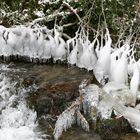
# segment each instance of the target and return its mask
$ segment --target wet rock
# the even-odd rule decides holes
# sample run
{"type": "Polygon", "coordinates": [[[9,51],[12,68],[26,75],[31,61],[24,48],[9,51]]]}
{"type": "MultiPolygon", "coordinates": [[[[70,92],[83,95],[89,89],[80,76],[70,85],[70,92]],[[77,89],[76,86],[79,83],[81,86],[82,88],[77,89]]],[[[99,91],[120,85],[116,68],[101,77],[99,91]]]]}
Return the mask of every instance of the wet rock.
{"type": "Polygon", "coordinates": [[[52,83],[53,82],[43,83],[41,86],[39,90],[43,90],[47,93],[47,97],[48,96],[54,100],[56,101],[56,100],[60,101],[61,100],[70,101],[74,99],[79,96],[79,91],[78,93],[79,87],[79,85],[81,81],[77,80],[78,81],[74,80],[76,81],[60,81],[52,83]]]}
{"type": "Polygon", "coordinates": [[[122,134],[126,134],[127,133],[132,132],[132,129],[127,120],[126,120],[122,117],[118,119],[102,120],[99,122],[98,122],[96,130],[96,132],[100,134],[100,135],[103,139],[104,140],[118,140],[122,134]]]}
{"type": "Polygon", "coordinates": [[[49,115],[45,115],[41,117],[38,119],[39,126],[39,130],[40,128],[41,132],[48,135],[49,133],[49,137],[47,137],[47,140],[53,140],[53,136],[54,126],[55,123],[54,122],[55,120],[49,115]]]}
{"type": "Polygon", "coordinates": [[[44,114],[53,114],[57,115],[61,113],[66,107],[68,103],[72,101],[79,96],[79,91],[78,93],[79,88],[80,80],[76,80],[72,81],[58,81],[46,82],[40,85],[39,89],[34,93],[33,92],[30,96],[30,100],[35,107],[36,110],[38,114],[38,116],[40,116],[44,114]]]}
{"type": "Polygon", "coordinates": [[[86,132],[84,131],[80,128],[76,126],[74,126],[70,129],[69,130],[69,131],[63,133],[61,140],[102,140],[102,139],[98,134],[91,130],[90,132],[86,132]]]}
{"type": "Polygon", "coordinates": [[[134,133],[129,133],[125,135],[124,135],[119,139],[121,140],[140,140],[140,136],[138,134],[134,133]]]}
{"type": "Polygon", "coordinates": [[[23,86],[27,87],[33,85],[35,82],[35,78],[33,77],[27,77],[23,79],[21,83],[23,86]]]}
{"type": "Polygon", "coordinates": [[[37,66],[37,65],[33,67],[28,67],[28,75],[25,76],[21,84],[26,87],[30,86],[35,83],[38,86],[38,90],[34,92],[30,93],[28,99],[30,106],[34,106],[34,107],[37,112],[38,116],[45,114],[59,115],[67,106],[68,103],[72,101],[79,96],[79,91],[78,93],[80,81],[81,82],[84,79],[92,79],[92,74],[90,74],[84,71],[80,71],[79,69],[75,68],[69,68],[69,70],[66,66],[60,65],[53,66],[49,65],[49,66],[44,65],[44,66],[41,65],[37,66]]]}
{"type": "Polygon", "coordinates": [[[51,112],[53,104],[52,103],[50,98],[46,97],[38,100],[37,99],[36,105],[36,109],[39,117],[40,116],[43,114],[49,114],[51,112]]]}

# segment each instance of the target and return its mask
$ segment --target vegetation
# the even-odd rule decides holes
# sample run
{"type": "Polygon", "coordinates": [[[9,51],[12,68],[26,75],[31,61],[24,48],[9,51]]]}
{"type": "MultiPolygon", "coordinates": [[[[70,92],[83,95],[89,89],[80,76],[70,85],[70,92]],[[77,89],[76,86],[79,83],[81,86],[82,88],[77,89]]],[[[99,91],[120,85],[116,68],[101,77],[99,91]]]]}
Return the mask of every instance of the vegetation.
{"type": "MultiPolygon", "coordinates": [[[[76,11],[79,15],[82,20],[83,24],[88,26],[90,28],[91,26],[94,30],[98,28],[98,23],[102,24],[105,20],[103,14],[103,10],[105,15],[108,26],[113,34],[117,34],[120,30],[120,26],[122,28],[130,28],[132,25],[134,29],[138,27],[138,23],[139,17],[138,13],[139,11],[139,0],[126,0],[128,1],[122,0],[103,0],[105,1],[99,0],[90,0],[92,1],[86,0],[80,0],[82,1],[74,0],[70,0],[72,1],[68,1],[70,5],[73,9],[77,9],[76,11]]],[[[28,20],[30,21],[33,19],[37,18],[37,15],[35,15],[35,11],[42,11],[44,14],[44,16],[48,16],[53,14],[56,12],[61,13],[63,10],[64,14],[62,15],[56,15],[55,18],[57,17],[60,20],[57,20],[58,24],[65,25],[63,24],[74,23],[76,23],[71,25],[74,25],[79,23],[78,19],[74,18],[73,13],[69,14],[68,15],[68,11],[70,11],[67,6],[63,4],[64,0],[59,0],[43,3],[43,1],[39,0],[9,0],[0,0],[2,1],[0,5],[1,10],[5,10],[6,12],[17,11],[18,14],[22,14],[24,18],[25,14],[28,14],[28,20]]],[[[8,25],[16,24],[22,22],[23,19],[17,16],[13,19],[10,19],[13,17],[6,17],[10,20],[17,20],[12,22],[8,25]]],[[[3,20],[1,14],[1,24],[4,24],[4,19],[6,15],[3,15],[3,20]]]]}

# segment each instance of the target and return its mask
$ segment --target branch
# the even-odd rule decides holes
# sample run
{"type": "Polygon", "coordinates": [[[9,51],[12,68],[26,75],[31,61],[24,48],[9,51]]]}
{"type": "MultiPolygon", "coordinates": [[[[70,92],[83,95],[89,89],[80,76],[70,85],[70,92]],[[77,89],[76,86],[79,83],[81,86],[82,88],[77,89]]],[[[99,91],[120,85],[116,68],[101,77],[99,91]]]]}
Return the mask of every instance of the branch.
{"type": "Polygon", "coordinates": [[[78,22],[75,22],[73,23],[64,24],[63,27],[64,28],[66,28],[74,25],[78,22]]]}
{"type": "Polygon", "coordinates": [[[72,9],[74,8],[70,6],[67,2],[63,2],[63,6],[66,6],[69,10],[75,14],[80,22],[81,24],[82,22],[82,21],[80,17],[77,13],[77,9],[72,9]]]}
{"type": "Polygon", "coordinates": [[[35,25],[35,24],[40,22],[43,21],[44,21],[44,17],[40,18],[38,18],[32,21],[31,24],[31,25],[35,25]]]}
{"type": "MultiPolygon", "coordinates": [[[[38,18],[32,21],[31,24],[31,25],[35,25],[35,24],[43,21],[48,22],[52,21],[56,19],[56,17],[64,17],[66,15],[70,15],[73,13],[67,12],[60,12],[56,11],[52,14],[41,18],[38,18]]],[[[77,23],[75,22],[76,23],[72,23],[64,25],[64,27],[72,26],[73,25],[77,23]]]]}
{"type": "Polygon", "coordinates": [[[67,39],[71,39],[71,37],[65,33],[63,33],[62,36],[67,39]]]}

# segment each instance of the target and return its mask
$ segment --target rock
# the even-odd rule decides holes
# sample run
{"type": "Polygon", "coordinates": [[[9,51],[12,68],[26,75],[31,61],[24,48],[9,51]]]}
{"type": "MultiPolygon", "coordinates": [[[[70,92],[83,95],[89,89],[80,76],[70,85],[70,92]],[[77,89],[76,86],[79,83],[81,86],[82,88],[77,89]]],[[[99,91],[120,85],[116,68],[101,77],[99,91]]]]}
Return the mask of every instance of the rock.
{"type": "Polygon", "coordinates": [[[128,134],[121,136],[120,140],[140,140],[140,136],[138,134],[134,133],[128,133],[128,134]]]}
{"type": "Polygon", "coordinates": [[[84,79],[88,79],[89,81],[93,78],[92,74],[90,74],[84,71],[78,69],[74,67],[75,68],[68,68],[64,65],[56,65],[52,66],[40,65],[37,68],[37,65],[33,67],[28,67],[28,72],[29,74],[24,77],[22,82],[21,84],[26,87],[30,86],[35,83],[38,87],[37,91],[33,92],[30,93],[28,99],[30,106],[34,106],[34,107],[37,112],[39,118],[42,115],[51,114],[55,116],[60,114],[63,110],[64,111],[67,106],[70,102],[75,100],[79,95],[79,86],[80,82],[84,79]]]}
{"type": "Polygon", "coordinates": [[[35,83],[35,78],[33,77],[26,77],[26,79],[25,77],[21,83],[23,86],[27,87],[33,85],[34,81],[35,83]]]}
{"type": "Polygon", "coordinates": [[[125,120],[122,116],[121,118],[117,119],[101,120],[102,121],[98,122],[97,126],[96,131],[104,140],[118,140],[122,134],[126,134],[127,133],[132,132],[132,129],[127,120],[125,120]]]}
{"type": "Polygon", "coordinates": [[[57,115],[61,113],[65,108],[68,103],[72,101],[79,96],[79,91],[78,93],[79,88],[78,88],[81,81],[79,80],[75,80],[73,81],[60,81],[46,82],[40,85],[39,89],[34,93],[30,94],[30,100],[35,107],[36,110],[38,114],[38,116],[40,116],[44,114],[48,114],[57,115]]]}
{"type": "Polygon", "coordinates": [[[102,139],[98,134],[91,130],[90,132],[86,132],[84,131],[80,128],[74,125],[72,128],[67,131],[63,133],[61,140],[102,140],[102,139]]]}
{"type": "Polygon", "coordinates": [[[79,87],[78,89],[80,82],[79,80],[75,81],[77,80],[73,81],[60,81],[52,83],[44,83],[41,85],[40,90],[44,90],[47,94],[47,96],[48,96],[54,100],[56,101],[56,100],[60,101],[61,100],[70,101],[74,99],[79,96],[79,91],[78,93],[79,87]]]}

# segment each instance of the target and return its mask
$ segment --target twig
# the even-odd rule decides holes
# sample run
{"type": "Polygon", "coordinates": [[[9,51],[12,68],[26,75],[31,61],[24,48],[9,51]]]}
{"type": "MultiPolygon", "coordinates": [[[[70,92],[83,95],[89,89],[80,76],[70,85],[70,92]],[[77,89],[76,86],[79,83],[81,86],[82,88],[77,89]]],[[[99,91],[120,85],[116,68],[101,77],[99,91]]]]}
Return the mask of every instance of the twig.
{"type": "Polygon", "coordinates": [[[73,23],[64,24],[63,27],[64,28],[66,28],[74,25],[78,22],[75,22],[73,23]]]}
{"type": "Polygon", "coordinates": [[[65,33],[63,33],[62,36],[67,39],[71,39],[71,37],[65,33]]]}
{"type": "Polygon", "coordinates": [[[89,25],[91,18],[91,16],[94,4],[95,4],[95,0],[94,0],[91,7],[89,11],[88,21],[88,25],[89,25]]]}
{"type": "Polygon", "coordinates": [[[35,24],[44,20],[44,16],[43,18],[38,18],[34,20],[32,20],[34,21],[30,23],[33,25],[35,25],[35,24]]]}
{"type": "Polygon", "coordinates": [[[102,12],[105,24],[105,28],[107,28],[107,24],[105,16],[103,4],[103,0],[102,1],[102,12]]]}
{"type": "Polygon", "coordinates": [[[80,17],[77,13],[75,9],[72,9],[74,8],[70,6],[67,2],[63,2],[63,6],[66,6],[69,10],[70,8],[70,11],[74,13],[77,17],[80,22],[81,24],[82,22],[82,21],[80,17]]]}

